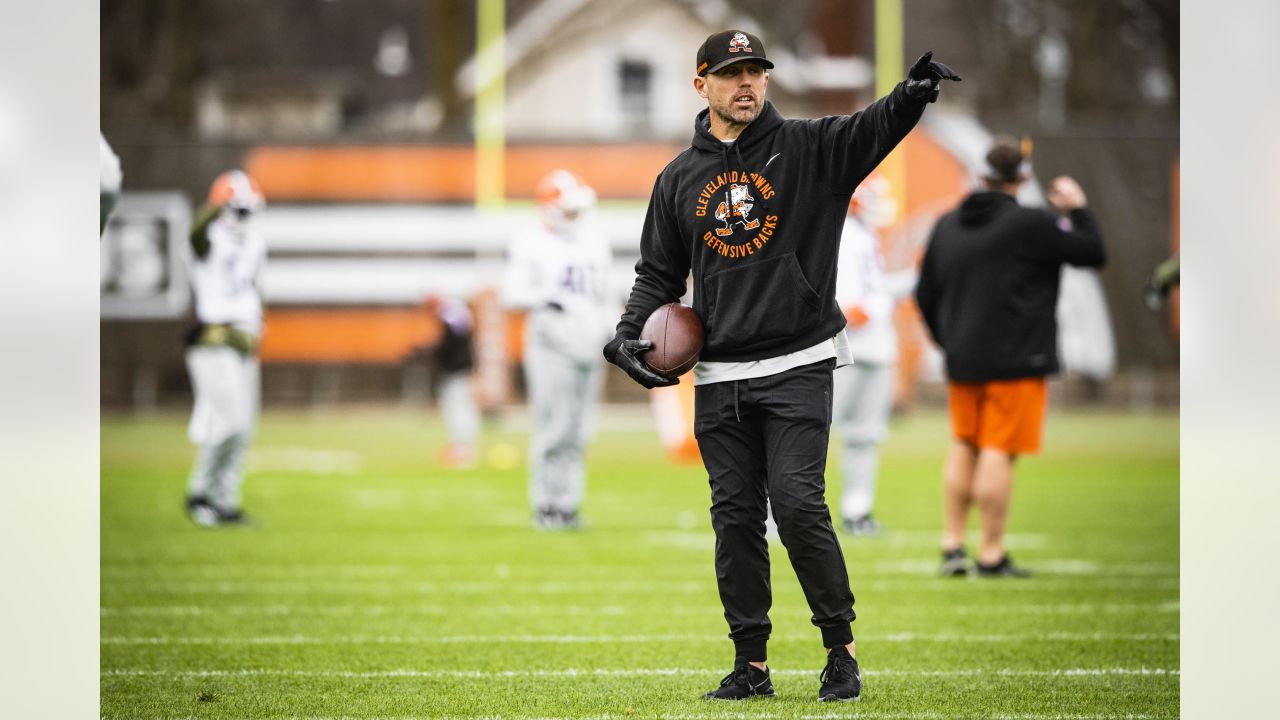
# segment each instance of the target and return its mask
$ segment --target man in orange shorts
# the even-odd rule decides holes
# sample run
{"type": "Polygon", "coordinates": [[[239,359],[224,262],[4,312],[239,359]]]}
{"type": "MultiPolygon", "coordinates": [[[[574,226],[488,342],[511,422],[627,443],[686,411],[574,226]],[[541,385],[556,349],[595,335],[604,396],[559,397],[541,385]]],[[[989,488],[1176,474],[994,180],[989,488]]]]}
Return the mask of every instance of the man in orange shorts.
{"type": "Polygon", "coordinates": [[[1012,563],[1003,546],[1017,456],[1039,451],[1047,398],[1045,377],[1058,372],[1056,311],[1061,265],[1100,266],[1106,261],[1102,237],[1079,184],[1067,176],[1054,179],[1046,197],[1060,215],[1019,206],[1014,197],[1025,178],[1022,152],[1012,143],[998,142],[987,155],[986,190],[968,195],[958,210],[943,216],[933,230],[923,262],[915,296],[927,326],[946,356],[953,440],[944,466],[944,533],[942,541],[943,575],[966,576],[969,562],[963,545],[970,508],[977,506],[982,534],[975,565],[978,575],[1024,577],[1030,573],[1012,563]]]}

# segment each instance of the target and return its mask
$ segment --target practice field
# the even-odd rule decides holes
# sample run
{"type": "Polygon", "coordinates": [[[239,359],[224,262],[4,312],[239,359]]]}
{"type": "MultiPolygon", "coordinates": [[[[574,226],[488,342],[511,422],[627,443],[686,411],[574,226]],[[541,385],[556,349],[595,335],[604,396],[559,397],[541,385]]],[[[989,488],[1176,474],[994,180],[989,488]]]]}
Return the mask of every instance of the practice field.
{"type": "MultiPolygon", "coordinates": [[[[823,660],[819,639],[781,543],[773,541],[775,603],[770,658],[777,698],[714,705],[699,699],[730,669],[733,653],[715,591],[707,482],[701,468],[666,463],[644,412],[624,409],[607,413],[592,451],[585,530],[551,535],[531,529],[525,497],[524,436],[517,424],[486,433],[488,463],[472,471],[446,472],[432,462],[443,431],[433,416],[393,410],[266,414],[251,459],[245,508],[256,518],[252,527],[209,530],[193,526],[181,512],[192,449],[185,441],[185,417],[104,416],[102,431],[101,713],[104,718],[738,717],[987,718],[1175,718],[1179,708],[1178,425],[1173,415],[1055,414],[1049,418],[1044,453],[1021,462],[1010,531],[1013,557],[1038,573],[1028,581],[935,578],[940,510],[939,471],[948,436],[941,413],[921,413],[896,422],[883,458],[878,515],[888,530],[880,539],[841,537],[857,600],[854,628],[866,684],[862,702],[835,706],[814,701],[823,660]]],[[[832,454],[828,498],[838,497],[839,466],[832,454]]]]}

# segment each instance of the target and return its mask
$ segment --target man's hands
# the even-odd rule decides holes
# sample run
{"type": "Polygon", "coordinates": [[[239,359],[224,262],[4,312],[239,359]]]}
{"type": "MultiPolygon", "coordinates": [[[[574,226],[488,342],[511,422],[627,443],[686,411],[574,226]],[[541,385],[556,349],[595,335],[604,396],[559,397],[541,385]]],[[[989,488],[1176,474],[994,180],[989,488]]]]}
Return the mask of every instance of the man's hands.
{"type": "Polygon", "coordinates": [[[605,358],[623,370],[636,382],[647,389],[669,386],[678,384],[678,380],[666,378],[656,373],[638,357],[639,353],[652,348],[652,342],[616,337],[604,347],[605,358]]]}
{"type": "Polygon", "coordinates": [[[1088,202],[1082,188],[1073,178],[1063,175],[1053,179],[1046,193],[1046,198],[1050,205],[1061,212],[1066,212],[1085,207],[1088,202]]]}
{"type": "Polygon", "coordinates": [[[942,80],[950,80],[958,82],[963,79],[946,65],[932,60],[933,51],[928,51],[918,59],[914,65],[909,69],[905,89],[907,94],[918,99],[924,99],[931,103],[936,101],[939,95],[939,87],[942,80]]]}

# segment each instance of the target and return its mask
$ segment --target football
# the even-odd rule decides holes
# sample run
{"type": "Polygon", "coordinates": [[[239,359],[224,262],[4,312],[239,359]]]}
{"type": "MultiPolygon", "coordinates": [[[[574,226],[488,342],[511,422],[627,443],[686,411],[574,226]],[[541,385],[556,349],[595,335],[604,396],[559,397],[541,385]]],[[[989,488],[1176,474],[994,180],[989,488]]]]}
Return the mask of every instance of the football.
{"type": "Polygon", "coordinates": [[[639,339],[653,342],[653,348],[639,356],[659,374],[669,378],[675,378],[689,371],[698,361],[704,340],[704,332],[700,319],[690,307],[679,303],[670,303],[660,307],[649,316],[642,329],[639,339]]]}

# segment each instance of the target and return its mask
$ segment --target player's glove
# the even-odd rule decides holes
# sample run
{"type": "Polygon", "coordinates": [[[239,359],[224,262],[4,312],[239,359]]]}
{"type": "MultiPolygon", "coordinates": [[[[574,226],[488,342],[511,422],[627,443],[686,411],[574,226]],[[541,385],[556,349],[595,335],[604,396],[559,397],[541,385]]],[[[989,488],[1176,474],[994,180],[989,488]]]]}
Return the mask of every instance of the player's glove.
{"type": "Polygon", "coordinates": [[[920,57],[913,66],[909,69],[905,89],[908,95],[918,99],[923,99],[930,103],[935,102],[939,95],[939,87],[942,80],[950,80],[958,82],[963,79],[947,65],[931,60],[934,51],[930,50],[920,57]]]}
{"type": "Polygon", "coordinates": [[[616,337],[604,347],[604,354],[607,360],[622,369],[636,382],[647,389],[669,386],[678,384],[678,380],[666,378],[658,374],[639,358],[639,354],[652,348],[652,342],[616,337]]]}

